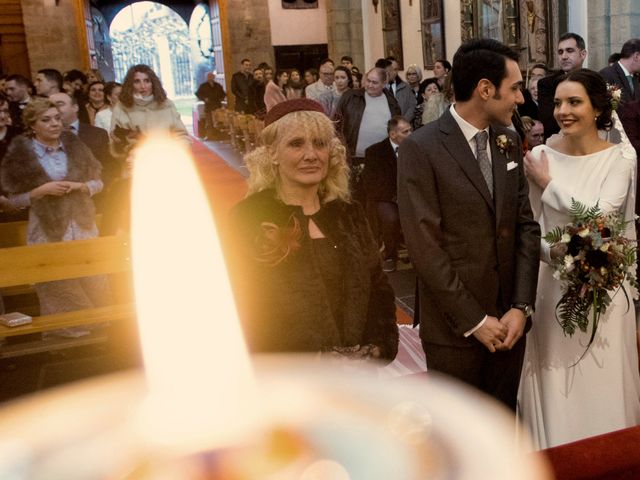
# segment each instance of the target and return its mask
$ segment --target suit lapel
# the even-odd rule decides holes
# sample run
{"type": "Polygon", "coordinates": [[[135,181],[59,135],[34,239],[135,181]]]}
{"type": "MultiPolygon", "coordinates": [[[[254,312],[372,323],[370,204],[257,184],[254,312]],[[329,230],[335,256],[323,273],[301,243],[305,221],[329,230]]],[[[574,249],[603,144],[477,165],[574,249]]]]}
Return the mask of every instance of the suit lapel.
{"type": "Polygon", "coordinates": [[[494,210],[494,203],[475,156],[472,151],[467,141],[451,113],[447,110],[440,118],[440,129],[443,134],[443,145],[453,158],[460,166],[469,180],[481,194],[489,206],[494,210]]]}
{"type": "MultiPolygon", "coordinates": [[[[501,214],[505,195],[507,168],[508,159],[505,154],[502,154],[497,146],[496,141],[497,136],[494,129],[490,127],[490,134],[489,138],[491,153],[494,184],[494,197],[496,213],[496,225],[499,224],[501,214]]],[[[509,152],[509,155],[514,156],[513,152],[509,152]]],[[[516,148],[514,144],[512,150],[516,148]]]]}
{"type": "Polygon", "coordinates": [[[639,93],[638,90],[638,84],[637,80],[633,79],[634,85],[634,92],[632,92],[627,78],[619,64],[616,61],[614,68],[617,74],[621,88],[622,92],[622,101],[633,100],[634,98],[638,98],[639,93]]]}

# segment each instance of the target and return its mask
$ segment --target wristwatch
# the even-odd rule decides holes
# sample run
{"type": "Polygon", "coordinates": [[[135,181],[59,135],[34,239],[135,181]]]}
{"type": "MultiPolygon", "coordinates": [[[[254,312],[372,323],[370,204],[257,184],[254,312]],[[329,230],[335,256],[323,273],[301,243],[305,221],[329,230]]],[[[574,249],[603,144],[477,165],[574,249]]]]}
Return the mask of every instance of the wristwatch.
{"type": "Polygon", "coordinates": [[[533,309],[532,305],[531,305],[527,303],[515,303],[510,306],[513,308],[521,310],[527,318],[531,316],[532,315],[534,310],[533,309]]]}

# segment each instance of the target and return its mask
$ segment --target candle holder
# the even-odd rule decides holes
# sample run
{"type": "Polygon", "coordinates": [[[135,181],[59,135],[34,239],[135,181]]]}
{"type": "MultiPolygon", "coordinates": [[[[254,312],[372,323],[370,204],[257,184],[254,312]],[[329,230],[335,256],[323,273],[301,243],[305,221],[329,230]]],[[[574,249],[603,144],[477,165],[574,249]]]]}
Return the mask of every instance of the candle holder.
{"type": "MultiPolygon", "coordinates": [[[[526,452],[529,443],[523,437],[515,442],[515,418],[491,400],[462,385],[432,374],[427,377],[381,380],[369,369],[356,368],[342,369],[305,358],[283,356],[259,358],[256,362],[257,399],[253,419],[220,417],[218,428],[198,437],[178,436],[169,439],[150,436],[145,411],[145,390],[142,375],[137,373],[121,374],[55,390],[8,406],[0,412],[0,478],[23,479],[124,479],[128,480],[169,479],[349,479],[386,480],[391,479],[550,479],[546,466],[538,456],[526,452]]],[[[152,420],[160,424],[167,419],[159,417],[152,420]]]]}

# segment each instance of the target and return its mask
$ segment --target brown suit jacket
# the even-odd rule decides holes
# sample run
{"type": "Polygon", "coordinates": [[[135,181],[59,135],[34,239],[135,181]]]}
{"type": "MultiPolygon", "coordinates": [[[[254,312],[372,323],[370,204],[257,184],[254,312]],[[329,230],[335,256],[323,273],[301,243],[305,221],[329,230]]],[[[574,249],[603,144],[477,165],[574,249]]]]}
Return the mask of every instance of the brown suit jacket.
{"type": "Polygon", "coordinates": [[[514,132],[500,126],[490,128],[490,143],[494,181],[494,200],[490,194],[475,157],[451,113],[447,110],[440,119],[419,129],[403,142],[399,151],[398,176],[398,199],[402,227],[409,252],[419,278],[419,289],[421,337],[424,341],[443,345],[467,347],[478,341],[472,336],[466,338],[462,335],[478,324],[487,314],[499,317],[507,311],[512,303],[524,302],[534,305],[539,264],[540,228],[533,218],[528,196],[528,186],[523,169],[520,140],[514,132]],[[511,139],[513,145],[509,152],[502,154],[496,144],[496,137],[503,134],[511,139]]]}

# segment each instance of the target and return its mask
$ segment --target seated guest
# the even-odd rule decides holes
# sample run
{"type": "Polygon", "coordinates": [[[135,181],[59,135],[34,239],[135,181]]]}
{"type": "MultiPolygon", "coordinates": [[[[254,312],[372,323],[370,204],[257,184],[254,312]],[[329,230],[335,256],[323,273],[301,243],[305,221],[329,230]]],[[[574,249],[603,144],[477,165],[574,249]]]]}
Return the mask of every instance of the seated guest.
{"type": "Polygon", "coordinates": [[[106,82],[104,89],[105,101],[106,101],[108,108],[101,110],[96,114],[94,126],[101,128],[111,133],[111,121],[113,109],[118,102],[120,93],[122,89],[122,85],[117,82],[106,82]]]}
{"type": "Polygon", "coordinates": [[[89,120],[88,123],[95,126],[95,118],[98,113],[109,108],[108,104],[107,104],[104,90],[105,86],[102,81],[96,81],[89,84],[88,93],[88,101],[85,105],[89,120]]]}
{"type": "MultiPolygon", "coordinates": [[[[61,113],[52,101],[39,97],[33,99],[25,109],[23,114],[26,131],[25,135],[14,138],[3,160],[0,170],[1,185],[15,205],[22,207],[30,206],[28,224],[27,245],[85,239],[97,237],[98,231],[95,221],[95,210],[91,197],[103,188],[100,176],[101,166],[87,147],[74,135],[64,130],[61,113]]],[[[36,285],[41,315],[90,308],[107,304],[110,300],[105,276],[42,283],[36,285]]],[[[72,336],[78,336],[87,330],[66,332],[72,336]]]]}
{"type": "MultiPolygon", "coordinates": [[[[454,97],[453,91],[451,87],[451,76],[449,75],[444,78],[444,86],[441,90],[435,91],[435,87],[431,87],[427,84],[425,88],[425,105],[424,103],[422,122],[425,125],[438,119],[449,107],[453,103],[454,97]],[[426,97],[427,91],[430,87],[432,92],[428,98],[426,97]]],[[[439,87],[440,83],[438,81],[437,86],[439,87]]]]}
{"type": "Polygon", "coordinates": [[[244,157],[249,171],[249,196],[235,207],[232,213],[232,226],[235,260],[234,277],[239,307],[248,343],[252,351],[289,352],[326,352],[347,358],[392,360],[397,353],[398,339],[393,292],[381,268],[378,250],[361,207],[350,199],[346,153],[321,105],[308,99],[296,99],[278,104],[267,114],[262,135],[263,145],[244,157]]]}
{"type": "Polygon", "coordinates": [[[397,153],[399,145],[412,133],[411,125],[401,116],[394,116],[389,121],[387,125],[388,138],[367,148],[365,152],[365,165],[363,173],[364,188],[368,202],[374,210],[384,243],[383,268],[384,272],[391,272],[396,270],[398,254],[398,247],[401,237],[401,231],[397,201],[397,153]]]}

